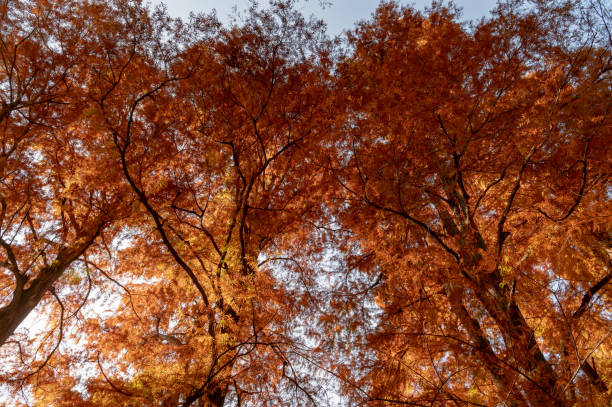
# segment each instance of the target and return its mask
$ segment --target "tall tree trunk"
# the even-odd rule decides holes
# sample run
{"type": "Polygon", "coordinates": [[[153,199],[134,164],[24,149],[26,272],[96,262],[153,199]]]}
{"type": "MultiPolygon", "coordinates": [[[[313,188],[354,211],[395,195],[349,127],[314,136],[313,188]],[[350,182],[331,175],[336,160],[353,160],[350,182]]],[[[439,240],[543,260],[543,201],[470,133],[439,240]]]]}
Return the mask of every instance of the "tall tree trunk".
{"type": "Polygon", "coordinates": [[[465,330],[479,360],[483,363],[484,367],[489,373],[491,378],[497,389],[498,395],[505,395],[509,407],[516,405],[512,400],[516,400],[522,405],[526,405],[525,401],[520,393],[513,392],[513,378],[508,373],[508,368],[501,361],[495,353],[489,341],[483,332],[477,319],[471,316],[463,302],[463,289],[455,284],[449,282],[446,286],[446,295],[451,307],[451,309],[465,330]]]}
{"type": "Polygon", "coordinates": [[[193,405],[197,401],[201,401],[200,405],[203,407],[223,407],[227,393],[227,386],[220,385],[215,387],[211,389],[202,388],[197,391],[186,399],[182,406],[183,407],[188,407],[193,405]]]}
{"type": "Polygon", "coordinates": [[[520,309],[512,297],[510,290],[507,285],[503,285],[503,279],[498,270],[477,279],[478,287],[476,293],[483,305],[496,322],[505,339],[506,345],[513,353],[518,365],[541,390],[538,395],[533,395],[534,399],[528,400],[535,405],[549,406],[552,401],[559,406],[566,405],[563,395],[557,394],[557,377],[552,367],[543,354],[537,343],[533,329],[529,326],[520,309]]]}
{"type": "Polygon", "coordinates": [[[58,254],[55,260],[40,270],[37,276],[26,289],[27,279],[25,276],[18,274],[16,286],[11,302],[6,306],[0,309],[0,346],[2,346],[40,301],[46,292],[71,264],[75,260],[91,245],[100,232],[104,222],[100,217],[93,224],[92,228],[84,232],[79,236],[71,247],[61,249],[58,254]]]}

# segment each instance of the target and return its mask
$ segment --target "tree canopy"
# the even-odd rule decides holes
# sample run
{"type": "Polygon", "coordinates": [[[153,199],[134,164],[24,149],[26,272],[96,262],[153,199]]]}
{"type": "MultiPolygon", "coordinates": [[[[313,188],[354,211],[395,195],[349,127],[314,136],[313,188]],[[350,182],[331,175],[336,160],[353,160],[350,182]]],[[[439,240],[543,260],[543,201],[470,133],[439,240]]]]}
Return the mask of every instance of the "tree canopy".
{"type": "Polygon", "coordinates": [[[453,3],[435,3],[423,12],[389,0],[342,38],[328,39],[323,22],[301,15],[294,0],[274,1],[265,9],[254,4],[246,15],[225,27],[213,15],[199,14],[184,22],[138,0],[0,0],[0,404],[7,406],[259,406],[344,405],[393,406],[603,406],[612,403],[612,183],[612,119],[612,9],[603,1],[504,0],[481,21],[464,22],[453,3]]]}

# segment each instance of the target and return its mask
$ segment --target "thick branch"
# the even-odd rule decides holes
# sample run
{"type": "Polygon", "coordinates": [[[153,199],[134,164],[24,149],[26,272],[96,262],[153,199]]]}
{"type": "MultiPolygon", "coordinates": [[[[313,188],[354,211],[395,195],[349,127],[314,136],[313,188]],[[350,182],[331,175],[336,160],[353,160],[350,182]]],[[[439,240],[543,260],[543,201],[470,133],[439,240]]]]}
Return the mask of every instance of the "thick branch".
{"type": "Polygon", "coordinates": [[[137,98],[132,104],[126,129],[126,137],[123,147],[120,145],[118,133],[114,132],[114,142],[118,151],[119,151],[123,173],[130,186],[151,216],[161,237],[164,244],[180,267],[186,272],[200,294],[206,307],[209,307],[209,301],[206,293],[204,289],[193,271],[182,258],[171,243],[163,227],[163,222],[161,217],[157,211],[152,207],[145,194],[136,184],[129,171],[127,163],[127,152],[130,142],[131,130],[134,118],[134,114],[138,104],[147,98],[152,97],[153,94],[161,89],[168,83],[177,79],[172,79],[163,82],[156,87],[137,98]]]}
{"type": "Polygon", "coordinates": [[[446,294],[452,310],[466,331],[473,344],[474,349],[478,351],[484,363],[485,368],[488,370],[500,394],[506,393],[510,390],[509,385],[504,381],[505,376],[503,367],[499,364],[496,356],[488,340],[483,333],[478,321],[470,315],[462,301],[462,293],[460,288],[451,283],[446,283],[446,294]]]}
{"type": "Polygon", "coordinates": [[[28,288],[19,292],[16,290],[13,294],[13,298],[10,304],[0,309],[0,347],[12,335],[15,330],[36,306],[42,298],[45,293],[70,265],[75,260],[82,255],[85,251],[94,241],[99,234],[105,223],[103,218],[99,216],[92,224],[91,229],[83,231],[71,247],[67,248],[62,248],[59,252],[55,260],[40,270],[37,278],[33,280],[28,288]]]}
{"type": "Polygon", "coordinates": [[[587,158],[589,149],[590,141],[586,144],[582,160],[579,161],[582,165],[582,174],[581,185],[578,194],[574,203],[567,211],[566,214],[558,218],[554,218],[542,210],[538,208],[537,210],[546,217],[546,218],[555,222],[560,222],[568,218],[575,210],[579,205],[584,194],[587,181],[587,158]]]}
{"type": "Polygon", "coordinates": [[[612,270],[599,281],[594,285],[585,293],[583,297],[580,305],[573,314],[572,317],[574,319],[578,319],[584,314],[588,307],[592,299],[598,292],[600,290],[609,283],[612,278],[612,270]]]}
{"type": "Polygon", "coordinates": [[[514,185],[507,202],[504,210],[502,214],[498,223],[497,244],[498,251],[498,255],[502,254],[501,253],[503,244],[505,239],[507,235],[504,231],[504,225],[508,215],[512,207],[514,200],[519,189],[521,184],[522,176],[531,158],[536,150],[535,145],[524,160],[522,164],[516,177],[514,185]]]}

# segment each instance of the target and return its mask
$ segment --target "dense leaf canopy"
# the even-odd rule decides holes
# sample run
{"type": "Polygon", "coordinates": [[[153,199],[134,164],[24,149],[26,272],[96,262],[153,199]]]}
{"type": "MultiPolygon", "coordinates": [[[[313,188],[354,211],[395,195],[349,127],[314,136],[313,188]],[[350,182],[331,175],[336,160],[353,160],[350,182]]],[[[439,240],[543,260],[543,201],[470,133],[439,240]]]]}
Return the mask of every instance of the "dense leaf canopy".
{"type": "Polygon", "coordinates": [[[225,27],[212,15],[199,14],[184,22],[137,0],[0,0],[0,404],[6,406],[245,406],[360,405],[383,406],[603,406],[611,403],[612,379],[612,155],[612,11],[604,1],[501,1],[488,18],[465,24],[454,5],[435,3],[424,12],[383,1],[372,17],[341,38],[329,39],[321,22],[301,16],[293,0],[271,2],[267,10],[253,6],[246,15],[225,27]]]}

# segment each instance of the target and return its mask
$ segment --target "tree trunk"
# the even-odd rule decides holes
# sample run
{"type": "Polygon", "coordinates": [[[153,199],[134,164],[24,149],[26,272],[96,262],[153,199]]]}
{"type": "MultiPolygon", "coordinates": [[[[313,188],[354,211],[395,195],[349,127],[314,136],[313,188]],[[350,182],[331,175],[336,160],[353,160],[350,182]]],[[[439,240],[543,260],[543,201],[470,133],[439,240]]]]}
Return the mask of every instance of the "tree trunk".
{"type": "Polygon", "coordinates": [[[32,281],[28,288],[23,287],[27,284],[25,276],[22,281],[18,281],[11,302],[6,306],[0,309],[0,346],[2,346],[40,301],[45,293],[64,272],[71,263],[84,253],[84,252],[93,242],[99,233],[104,223],[102,220],[98,219],[90,231],[82,235],[77,239],[72,247],[61,249],[54,261],[40,271],[37,278],[32,281]]]}
{"type": "Polygon", "coordinates": [[[203,388],[193,394],[186,399],[182,406],[183,407],[188,407],[192,405],[197,401],[200,401],[200,406],[205,407],[223,407],[227,393],[227,386],[217,386],[211,389],[205,389],[203,388]]]}
{"type": "Polygon", "coordinates": [[[484,367],[489,373],[491,378],[497,389],[498,394],[505,395],[508,402],[508,406],[513,406],[514,399],[526,406],[525,401],[520,393],[515,392],[514,397],[510,398],[512,394],[514,378],[508,375],[508,370],[497,356],[494,351],[489,341],[483,332],[477,319],[471,316],[463,302],[463,289],[450,282],[446,284],[446,295],[451,307],[451,309],[466,331],[478,359],[483,363],[484,367]]]}
{"type": "Polygon", "coordinates": [[[505,339],[506,345],[514,354],[518,365],[538,387],[541,391],[529,401],[535,405],[548,406],[553,402],[559,406],[566,405],[563,395],[557,395],[557,376],[537,344],[534,331],[527,323],[520,309],[512,297],[509,288],[502,284],[503,279],[497,270],[476,280],[479,286],[476,293],[481,302],[496,322],[505,339]]]}

